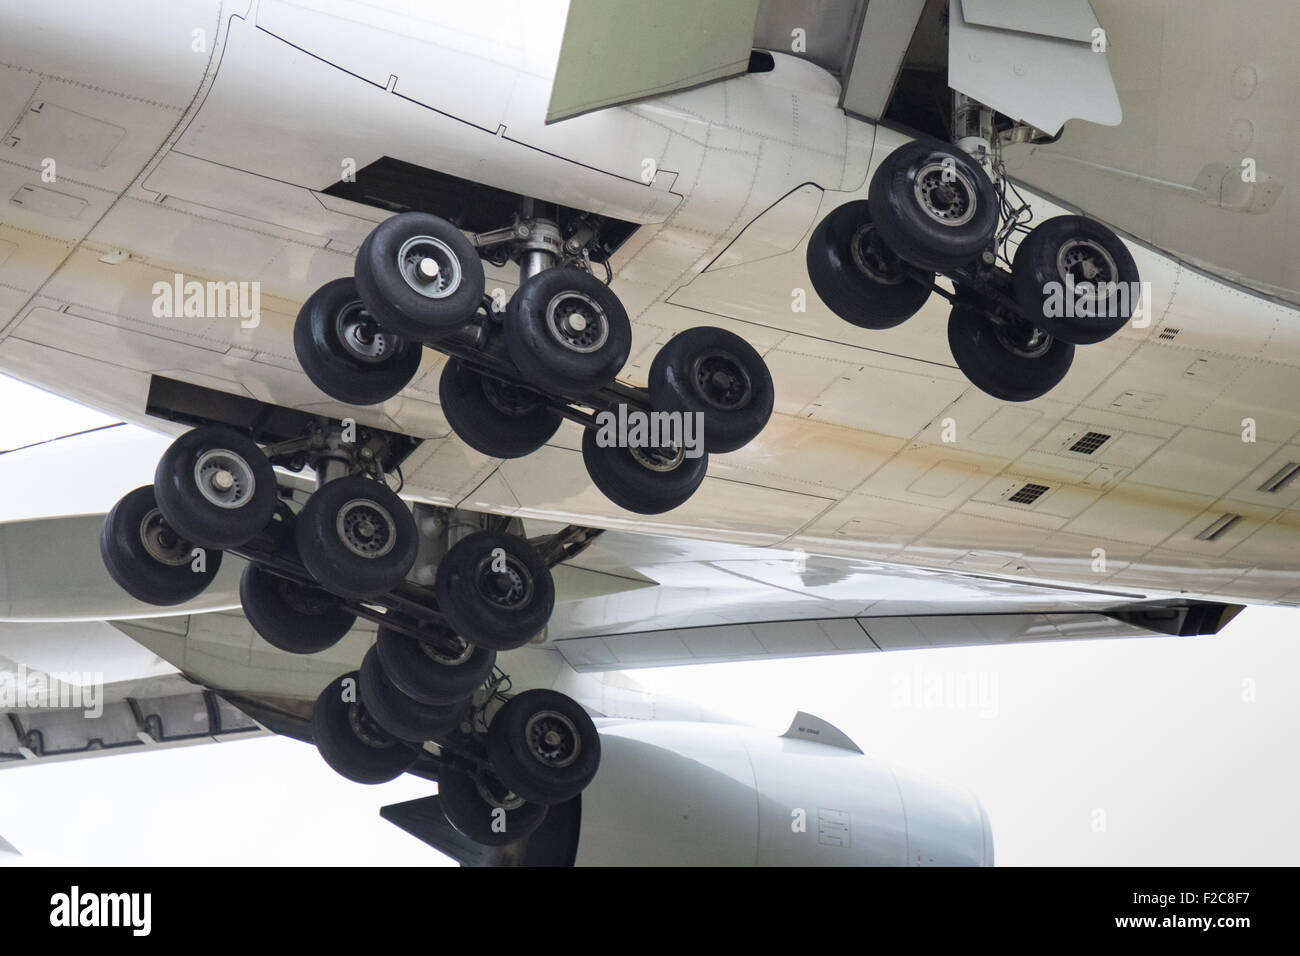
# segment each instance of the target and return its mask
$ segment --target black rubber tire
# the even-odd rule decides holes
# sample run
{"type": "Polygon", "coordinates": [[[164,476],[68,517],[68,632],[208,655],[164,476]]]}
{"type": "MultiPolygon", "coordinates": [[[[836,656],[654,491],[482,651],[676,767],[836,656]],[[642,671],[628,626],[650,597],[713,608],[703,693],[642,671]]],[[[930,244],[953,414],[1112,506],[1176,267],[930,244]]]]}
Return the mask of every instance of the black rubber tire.
{"type": "Polygon", "coordinates": [[[439,400],[444,415],[456,434],[463,442],[482,454],[498,458],[522,458],[542,447],[555,433],[563,419],[535,393],[521,386],[507,385],[477,373],[456,358],[449,358],[442,371],[439,386],[439,400]]]}
{"type": "Polygon", "coordinates": [[[222,551],[206,548],[203,571],[193,571],[193,545],[171,530],[156,503],[152,485],[134,489],[117,502],[107,516],[99,541],[101,558],[109,574],[122,589],[139,601],[158,606],[173,606],[193,599],[203,592],[216,576],[221,566],[222,551]],[[163,525],[160,531],[173,537],[178,564],[164,563],[149,553],[144,544],[142,524],[155,511],[155,520],[163,525]]]}
{"type": "Polygon", "coordinates": [[[301,308],[294,326],[293,345],[300,365],[311,381],[326,395],[345,404],[363,406],[379,404],[400,393],[415,376],[423,355],[423,346],[383,329],[371,318],[360,297],[354,277],[344,277],[327,283],[310,296],[301,308]],[[340,333],[340,320],[355,322],[362,328],[381,356],[371,359],[348,347],[340,333]]]}
{"type": "Polygon", "coordinates": [[[594,778],[600,763],[600,739],[596,727],[582,706],[566,695],[552,690],[539,688],[523,692],[510,699],[493,716],[486,739],[487,752],[494,772],[514,793],[526,800],[548,805],[561,803],[579,794],[594,778]],[[559,756],[572,761],[563,767],[543,759],[529,743],[529,724],[535,716],[549,713],[557,726],[567,723],[566,735],[577,751],[561,751],[559,756]]]}
{"type": "Polygon", "coordinates": [[[450,767],[443,767],[438,774],[438,791],[439,803],[447,820],[458,832],[479,844],[487,846],[503,846],[516,842],[534,832],[542,823],[548,811],[545,805],[525,802],[504,812],[504,816],[494,813],[495,807],[484,799],[472,777],[468,774],[450,767]],[[498,819],[501,823],[493,827],[498,819]]]}
{"type": "Polygon", "coordinates": [[[1041,356],[1032,358],[1014,353],[999,338],[997,328],[980,310],[957,304],[950,314],[948,329],[949,344],[956,363],[974,385],[993,397],[1010,402],[1028,401],[1046,394],[1062,380],[1072,364],[1075,346],[1053,338],[1041,356]]]}
{"type": "MultiPolygon", "coordinates": [[[[162,455],[156,468],[154,487],[158,506],[169,525],[184,537],[199,546],[212,549],[228,549],[242,546],[266,527],[279,501],[279,492],[273,467],[259,446],[249,438],[223,426],[212,425],[194,428],[176,439],[162,455]],[[209,453],[226,453],[244,464],[241,469],[252,482],[251,494],[244,485],[242,502],[237,496],[232,507],[219,505],[204,496],[199,487],[195,466],[209,453]]],[[[216,468],[218,459],[210,459],[216,468]]],[[[235,494],[241,493],[237,484],[235,494]]]]}
{"type": "MultiPolygon", "coordinates": [[[[380,625],[375,646],[385,674],[396,688],[408,697],[423,704],[434,705],[455,704],[469,699],[491,674],[496,660],[496,651],[470,644],[468,648],[468,657],[459,663],[450,662],[450,656],[437,651],[436,646],[380,625]]],[[[456,641],[461,640],[449,629],[443,629],[445,636],[456,641]]]]}
{"type": "Polygon", "coordinates": [[[376,649],[372,646],[364,656],[360,671],[360,698],[367,710],[379,725],[399,740],[418,743],[441,738],[458,728],[463,710],[463,706],[429,705],[415,701],[398,690],[386,674],[376,649]]]}
{"type": "Polygon", "coordinates": [[[239,591],[244,614],[255,631],[270,645],[285,652],[296,654],[319,653],[337,644],[354,625],[357,616],[341,607],[339,599],[319,588],[298,583],[269,572],[250,562],[242,573],[239,591]]]}
{"type": "Polygon", "coordinates": [[[703,448],[710,454],[728,453],[746,445],[762,431],[771,415],[774,403],[774,387],[770,373],[762,357],[747,341],[731,332],[713,327],[695,327],[677,334],[655,356],[649,372],[649,390],[654,410],[703,415],[703,448]],[[729,378],[731,385],[722,395],[708,387],[714,383],[709,378],[710,363],[729,378]]]}
{"type": "Polygon", "coordinates": [[[990,245],[996,234],[1000,215],[1000,205],[995,188],[982,167],[964,152],[942,143],[917,141],[900,148],[886,158],[872,178],[869,188],[870,213],[884,243],[904,260],[927,271],[944,272],[970,264],[990,245]],[[935,165],[944,166],[948,161],[961,195],[975,204],[969,221],[959,225],[949,225],[928,213],[916,196],[915,185],[919,173],[925,173],[927,180],[938,175],[940,187],[947,170],[934,170],[935,165]]]}
{"type": "Polygon", "coordinates": [[[435,590],[441,612],[448,626],[465,640],[477,646],[496,651],[510,650],[524,645],[545,627],[554,608],[555,594],[551,573],[534,548],[518,536],[502,533],[481,531],[467,535],[449,549],[438,565],[435,582],[435,590]],[[497,548],[501,549],[507,572],[516,581],[522,581],[515,605],[493,600],[489,592],[494,584],[491,563],[497,548]]]}
{"type": "Polygon", "coordinates": [[[660,514],[678,507],[692,496],[704,478],[708,467],[708,452],[693,459],[684,457],[676,467],[669,471],[655,471],[643,465],[630,449],[616,446],[603,447],[597,443],[597,430],[588,428],[583,435],[582,452],[587,472],[595,485],[609,500],[626,510],[641,514],[660,514]]]}
{"type": "Polygon", "coordinates": [[[1012,272],[1016,298],[1027,319],[1056,338],[1075,345],[1088,345],[1103,341],[1116,333],[1131,319],[1138,300],[1139,273],[1130,251],[1114,232],[1099,222],[1079,216],[1058,216],[1039,224],[1022,241],[1016,252],[1012,272]],[[1085,307],[1077,311],[1097,313],[1066,316],[1063,308],[1051,307],[1053,283],[1058,289],[1057,306],[1063,306],[1070,300],[1066,290],[1066,273],[1058,263],[1059,254],[1075,243],[1096,244],[1090,252],[1094,262],[1100,262],[1103,268],[1099,280],[1126,285],[1127,291],[1122,294],[1115,288],[1106,299],[1080,302],[1085,307]],[[1095,247],[1104,250],[1105,256],[1098,254],[1095,247]],[[1113,267],[1115,274],[1107,276],[1113,267]]]}
{"type": "Polygon", "coordinates": [[[485,281],[482,263],[474,247],[459,229],[443,218],[420,212],[405,212],[389,218],[372,231],[358,252],[355,263],[355,276],[357,289],[369,312],[384,328],[413,342],[433,342],[463,326],[473,318],[481,303],[485,281]],[[425,236],[441,243],[449,260],[458,263],[460,275],[455,288],[437,299],[424,295],[408,282],[399,263],[399,253],[407,242],[425,236]]]}
{"type": "MultiPolygon", "coordinates": [[[[628,359],[632,342],[631,325],[624,307],[609,287],[585,271],[573,268],[550,268],[524,280],[509,301],[504,322],[505,339],[510,356],[526,382],[543,391],[573,398],[595,391],[612,383],[628,359]],[[576,294],[587,298],[598,307],[604,318],[606,332],[603,344],[590,343],[591,351],[581,352],[561,343],[560,332],[552,333],[549,328],[548,311],[553,301],[563,308],[565,294],[576,294]]],[[[590,311],[590,303],[582,304],[590,311]]]]}
{"type": "Polygon", "coordinates": [[[833,209],[818,225],[810,238],[806,254],[806,266],[814,289],[823,303],[840,318],[858,327],[881,330],[900,325],[922,308],[931,295],[934,276],[932,271],[924,273],[925,281],[908,271],[899,258],[877,236],[867,200],[855,200],[833,209]]]}
{"type": "Polygon", "coordinates": [[[343,597],[363,600],[376,597],[401,584],[413,566],[418,550],[418,536],[414,520],[407,506],[383,483],[360,476],[349,476],[327,482],[309,497],[296,522],[296,542],[303,564],[323,589],[343,597]],[[380,506],[389,516],[388,532],[392,537],[391,548],[373,557],[357,553],[346,545],[336,526],[341,511],[354,502],[380,506]]]}
{"type": "Polygon", "coordinates": [[[334,680],[320,695],[314,705],[311,724],[313,741],[326,763],[339,774],[357,783],[378,784],[393,780],[410,768],[419,756],[418,749],[398,740],[378,726],[359,701],[344,701],[344,681],[351,681],[352,696],[359,696],[359,673],[353,671],[334,680]],[[363,738],[358,736],[350,715],[354,715],[367,736],[363,738]]]}

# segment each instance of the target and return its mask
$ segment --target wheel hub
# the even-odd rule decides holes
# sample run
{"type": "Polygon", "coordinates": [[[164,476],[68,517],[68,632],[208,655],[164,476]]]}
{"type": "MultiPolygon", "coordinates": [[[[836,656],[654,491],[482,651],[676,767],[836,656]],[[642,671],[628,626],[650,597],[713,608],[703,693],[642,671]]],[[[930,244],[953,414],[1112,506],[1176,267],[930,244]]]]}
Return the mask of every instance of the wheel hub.
{"type": "Polygon", "coordinates": [[[860,271],[877,283],[889,285],[901,284],[908,277],[901,268],[899,259],[880,241],[874,223],[865,223],[856,230],[850,242],[850,251],[854,263],[860,271]]]}
{"type": "Polygon", "coordinates": [[[663,473],[674,471],[684,461],[685,455],[684,449],[679,447],[671,449],[631,446],[628,450],[636,461],[644,467],[652,471],[663,473]]]}
{"type": "Polygon", "coordinates": [[[994,334],[1001,345],[1008,351],[1020,357],[1032,359],[1040,358],[1050,350],[1054,341],[1048,333],[1036,327],[1019,325],[1011,327],[998,323],[994,325],[994,334]]]}
{"type": "Polygon", "coordinates": [[[491,603],[504,609],[515,609],[526,605],[532,599],[533,587],[532,576],[524,566],[510,554],[504,557],[505,570],[493,569],[495,559],[490,555],[481,560],[478,567],[477,583],[480,594],[491,603]]]}
{"type": "Polygon", "coordinates": [[[363,705],[358,702],[348,702],[348,721],[351,728],[356,737],[369,747],[376,749],[386,749],[396,745],[395,741],[377,724],[363,705]]]}
{"type": "Polygon", "coordinates": [[[503,413],[512,417],[523,417],[535,411],[541,403],[536,394],[525,388],[501,382],[483,375],[481,379],[483,392],[490,404],[503,413]]]}
{"type": "Polygon", "coordinates": [[[1115,259],[1101,244],[1089,239],[1079,238],[1062,244],[1057,257],[1057,268],[1062,281],[1072,280],[1076,291],[1083,290],[1085,303],[1094,303],[1101,297],[1102,287],[1117,280],[1119,271],[1115,259]]]}
{"type": "Polygon", "coordinates": [[[379,363],[388,358],[395,347],[394,339],[382,330],[359,301],[350,304],[340,311],[335,321],[335,332],[338,340],[349,357],[368,363],[379,363]]]}
{"type": "Polygon", "coordinates": [[[384,507],[373,501],[365,499],[352,499],[339,510],[336,522],[336,530],[340,539],[348,549],[359,556],[372,559],[382,557],[395,547],[394,523],[392,517],[384,507]]]}
{"type": "Polygon", "coordinates": [[[752,396],[752,383],[742,363],[730,353],[719,350],[704,353],[693,362],[692,370],[696,391],[707,403],[720,410],[729,411],[744,407],[752,396]]]}
{"type": "Polygon", "coordinates": [[[552,339],[566,349],[583,354],[588,354],[598,350],[608,341],[609,325],[603,308],[590,297],[580,292],[568,291],[554,296],[548,304],[546,312],[546,328],[552,339]]]}
{"type": "Polygon", "coordinates": [[[155,508],[146,514],[141,520],[139,531],[140,540],[146,551],[152,558],[163,564],[174,567],[188,564],[191,559],[192,546],[173,531],[162,516],[161,511],[155,508]]]}
{"type": "Polygon", "coordinates": [[[569,766],[578,758],[582,748],[580,735],[574,723],[565,715],[553,710],[542,710],[530,717],[525,726],[524,734],[530,754],[539,762],[551,768],[557,769],[569,766]]]}
{"type": "Polygon", "coordinates": [[[397,254],[397,265],[404,280],[412,290],[425,297],[435,299],[445,298],[455,293],[461,284],[462,274],[459,259],[447,244],[441,240],[430,236],[416,236],[404,241],[397,254]]]}
{"type": "Polygon", "coordinates": [[[236,509],[244,506],[252,497],[257,486],[251,466],[242,456],[225,449],[212,449],[199,456],[194,466],[194,482],[201,496],[209,503],[224,509],[236,509]]]}
{"type": "Polygon", "coordinates": [[[952,163],[932,162],[922,167],[917,173],[914,180],[914,195],[922,210],[933,220],[948,227],[958,227],[970,222],[976,211],[976,185],[965,172],[952,163]]]}

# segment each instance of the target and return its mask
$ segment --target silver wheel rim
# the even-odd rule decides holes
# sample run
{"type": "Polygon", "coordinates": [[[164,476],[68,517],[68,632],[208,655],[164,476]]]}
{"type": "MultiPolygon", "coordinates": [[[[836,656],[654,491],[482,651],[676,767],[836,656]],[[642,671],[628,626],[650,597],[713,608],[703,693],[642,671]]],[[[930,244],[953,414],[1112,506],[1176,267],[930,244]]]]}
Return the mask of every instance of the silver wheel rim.
{"type": "Polygon", "coordinates": [[[167,525],[159,509],[155,508],[150,511],[141,519],[139,527],[139,537],[144,548],[150,557],[162,564],[175,567],[190,563],[192,547],[190,543],[179,536],[167,525]]]}
{"type": "Polygon", "coordinates": [[[336,520],[336,531],[340,539],[351,552],[365,558],[376,559],[389,553],[395,545],[395,527],[391,514],[381,505],[369,499],[352,499],[339,508],[336,520]]]}
{"type": "Polygon", "coordinates": [[[447,244],[441,240],[430,236],[415,236],[405,241],[399,249],[397,257],[398,268],[409,287],[420,295],[433,299],[442,299],[454,294],[461,285],[462,273],[459,259],[447,244]]]}
{"type": "Polygon", "coordinates": [[[546,308],[546,328],[552,339],[568,350],[582,354],[588,354],[599,350],[609,338],[609,323],[604,309],[590,297],[580,292],[567,291],[558,294],[551,299],[546,308]]]}
{"type": "Polygon", "coordinates": [[[538,762],[555,769],[567,767],[575,762],[582,750],[581,736],[574,722],[562,713],[552,710],[542,710],[531,716],[525,725],[524,736],[530,753],[538,762]]]}
{"type": "Polygon", "coordinates": [[[1053,344],[1053,338],[1046,332],[1037,328],[1033,329],[1027,341],[1021,342],[1014,339],[1001,324],[994,326],[995,337],[1006,350],[1022,358],[1033,359],[1040,358],[1050,350],[1053,344]]]}
{"type": "Polygon", "coordinates": [[[527,802],[503,785],[499,788],[504,795],[500,795],[478,778],[474,782],[479,795],[490,807],[503,809],[508,812],[521,808],[527,802]]]}
{"type": "Polygon", "coordinates": [[[1076,291],[1085,288],[1084,303],[1097,303],[1102,297],[1100,293],[1103,284],[1116,282],[1118,278],[1118,266],[1113,256],[1099,243],[1090,239],[1077,238],[1062,244],[1057,254],[1057,269],[1063,283],[1072,275],[1076,291]]]}
{"type": "Polygon", "coordinates": [[[752,383],[743,363],[731,353],[721,349],[712,349],[697,357],[691,367],[692,380],[696,391],[706,403],[721,411],[731,411],[746,407],[752,396],[752,383]]]}
{"type": "Polygon", "coordinates": [[[254,495],[256,484],[251,465],[241,456],[226,449],[212,449],[199,456],[194,466],[194,480],[200,494],[208,502],[220,508],[233,510],[244,506],[254,495]]]}
{"type": "Polygon", "coordinates": [[[922,210],[933,220],[948,227],[958,227],[970,222],[975,214],[977,205],[975,184],[968,175],[954,164],[946,165],[941,162],[931,162],[922,167],[914,178],[914,194],[922,210]]]}
{"type": "Polygon", "coordinates": [[[457,653],[450,654],[435,646],[424,641],[419,642],[422,650],[429,658],[442,665],[452,667],[463,665],[470,660],[475,650],[473,646],[457,635],[453,638],[459,649],[457,653]]]}
{"type": "Polygon", "coordinates": [[[366,363],[379,363],[387,359],[394,349],[396,344],[391,336],[384,332],[370,316],[360,301],[355,301],[340,310],[335,320],[335,334],[346,353],[351,357],[366,363]]]}
{"type": "Polygon", "coordinates": [[[636,461],[644,467],[652,471],[663,473],[674,471],[682,462],[685,456],[684,449],[680,448],[671,449],[671,454],[663,449],[653,448],[644,448],[633,446],[628,449],[636,461]]]}
{"type": "Polygon", "coordinates": [[[531,573],[512,555],[506,554],[505,559],[506,571],[494,571],[492,567],[494,559],[490,554],[479,561],[477,569],[477,587],[481,595],[491,603],[499,607],[510,610],[525,606],[531,601],[533,594],[533,583],[531,573]]]}
{"type": "Polygon", "coordinates": [[[897,268],[897,262],[891,263],[876,241],[877,232],[873,223],[865,223],[856,230],[850,240],[850,253],[854,263],[860,271],[879,284],[890,285],[898,285],[905,281],[907,276],[901,269],[897,268]]]}

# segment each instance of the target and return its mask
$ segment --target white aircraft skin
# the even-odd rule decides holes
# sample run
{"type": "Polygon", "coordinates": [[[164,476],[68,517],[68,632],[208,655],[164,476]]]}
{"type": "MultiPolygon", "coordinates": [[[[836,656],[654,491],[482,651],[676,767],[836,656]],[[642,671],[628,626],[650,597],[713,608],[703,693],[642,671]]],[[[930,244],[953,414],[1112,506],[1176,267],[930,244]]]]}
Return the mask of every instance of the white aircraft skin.
{"type": "MultiPolygon", "coordinates": [[[[419,503],[522,518],[531,531],[571,523],[612,530],[589,555],[557,573],[561,602],[541,645],[502,655],[516,687],[558,687],[602,715],[603,768],[585,795],[579,861],[992,864],[991,827],[973,796],[909,779],[841,746],[712,726],[640,721],[609,693],[621,668],[695,661],[758,657],[960,643],[924,618],[982,612],[1024,615],[983,625],[978,642],[1137,633],[1098,612],[1162,596],[1242,603],[1296,602],[1300,483],[1276,494],[1256,490],[1284,464],[1299,460],[1300,313],[1220,282],[1134,241],[1128,244],[1152,293],[1142,322],[1080,352],[1065,381],[1045,397],[1013,407],[981,393],[954,367],[945,339],[947,304],[936,296],[907,324],[883,333],[848,326],[819,302],[804,267],[808,233],[833,207],[865,197],[871,174],[908,136],[844,116],[833,74],[777,52],[775,69],[546,125],[543,121],[564,22],[564,3],[514,2],[423,6],[399,18],[389,3],[139,2],[131,6],[0,4],[0,117],[10,132],[0,152],[0,220],[0,371],[123,419],[174,435],[182,429],[144,412],[153,374],[423,438],[405,467],[403,497],[419,503]],[[714,458],[702,489],[681,508],[653,518],[619,510],[590,485],[579,455],[580,430],[566,423],[547,446],[527,458],[501,462],[470,450],[453,435],[435,400],[442,357],[431,349],[410,388],[379,407],[347,407],[323,396],[297,367],[290,336],[298,306],[325,281],[351,274],[356,248],[385,213],[322,192],[346,172],[387,156],[520,194],[641,224],[612,258],[613,288],[633,319],[634,346],[622,379],[643,384],[652,356],[675,332],[706,323],[738,332],[762,353],[776,381],[776,411],[762,435],[739,452],[714,458]],[[175,278],[261,283],[259,319],[157,315],[155,285],[175,278]],[[705,795],[719,815],[672,828],[671,800],[705,795]],[[1087,430],[1114,436],[1094,458],[1066,450],[1087,430]],[[643,574],[660,587],[598,586],[599,575],[643,574]],[[1006,501],[1026,481],[1051,489],[1030,508],[1006,501]],[[1225,513],[1242,517],[1212,542],[1196,535],[1225,513]],[[838,812],[855,820],[852,849],[834,842],[838,812]],[[663,792],[642,788],[645,762],[664,767],[663,792]],[[781,621],[782,647],[753,621],[781,621]],[[657,641],[627,641],[653,621],[657,641]],[[790,828],[794,811],[806,810],[806,831],[790,828]]],[[[237,560],[199,600],[179,608],[183,629],[113,589],[94,556],[72,559],[107,506],[0,524],[0,547],[12,556],[36,533],[53,542],[0,591],[6,627],[107,620],[208,687],[309,701],[333,677],[354,667],[373,635],[361,627],[330,652],[304,660],[270,650],[236,613],[237,560]],[[237,665],[212,650],[234,644],[248,653],[237,665]]],[[[513,292],[517,275],[488,267],[488,288],[513,292]]],[[[1037,221],[1068,211],[1033,196],[1037,221]]]]}

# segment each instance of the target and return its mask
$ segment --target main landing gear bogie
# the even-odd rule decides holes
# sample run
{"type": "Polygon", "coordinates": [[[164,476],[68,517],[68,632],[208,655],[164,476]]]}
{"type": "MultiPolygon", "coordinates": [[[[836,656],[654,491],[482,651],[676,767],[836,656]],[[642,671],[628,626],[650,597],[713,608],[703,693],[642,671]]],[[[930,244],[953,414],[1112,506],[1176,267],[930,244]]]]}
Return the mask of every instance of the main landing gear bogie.
{"type": "Polygon", "coordinates": [[[129,594],[150,604],[172,606],[197,598],[216,576],[226,551],[246,561],[238,589],[246,617],[256,632],[277,650],[301,655],[324,652],[343,639],[360,617],[378,625],[377,637],[357,669],[327,685],[313,706],[312,737],[327,764],[351,781],[382,784],[408,771],[431,743],[437,750],[448,821],[471,837],[492,845],[518,840],[540,824],[549,805],[573,798],[589,783],[600,758],[595,727],[577,703],[553,690],[508,696],[509,679],[497,666],[497,652],[521,647],[545,630],[556,596],[549,565],[589,537],[558,535],[538,547],[496,525],[444,542],[438,535],[464,525],[426,514],[422,532],[408,507],[384,482],[394,460],[386,440],[362,428],[347,442],[341,426],[320,421],[303,438],[269,442],[264,448],[251,436],[226,426],[202,425],[179,437],[163,455],[156,474],[169,483],[166,497],[149,485],[129,493],[110,512],[101,535],[101,552],[109,573],[129,594]],[[296,493],[278,485],[273,466],[313,468],[319,484],[296,513],[290,503],[296,493]],[[412,571],[423,535],[440,555],[428,586],[412,571]],[[529,721],[540,700],[545,733],[529,721]],[[211,517],[230,512],[225,526],[211,517]],[[269,514],[263,496],[272,493],[269,514]]]}
{"type": "Polygon", "coordinates": [[[599,429],[602,414],[663,419],[690,415],[703,424],[697,441],[684,423],[658,444],[623,435],[583,458],[594,485],[616,504],[636,513],[654,514],[679,506],[697,490],[708,464],[699,451],[718,454],[741,449],[761,432],[772,412],[774,388],[763,358],[737,334],[714,328],[694,328],[678,334],[655,357],[645,389],[615,380],[632,353],[632,327],[625,309],[609,285],[594,275],[583,234],[561,235],[551,206],[526,202],[524,216],[508,228],[468,237],[446,220],[424,213],[402,213],[383,222],[364,242],[356,259],[355,280],[337,279],[310,297],[297,318],[294,340],[300,363],[317,387],[342,403],[382,403],[412,380],[421,343],[447,356],[439,384],[439,402],[454,433],[477,452],[499,458],[521,458],[541,448],[567,418],[590,432],[599,429]],[[481,254],[500,263],[513,258],[520,266],[520,285],[504,306],[485,295],[481,254]]]}
{"type": "Polygon", "coordinates": [[[1122,329],[1136,309],[1140,276],[1130,252],[1115,233],[1100,223],[1078,216],[1057,216],[1031,229],[1021,220],[1029,205],[1014,206],[1006,196],[1011,187],[997,162],[998,183],[966,152],[938,143],[914,141],[888,156],[871,179],[868,199],[851,201],[831,210],[813,230],[805,260],[813,287],[825,305],[845,321],[863,328],[886,329],[899,325],[920,310],[934,292],[951,302],[947,339],[955,361],[971,383],[997,399],[1023,403],[1045,395],[1062,380],[1073,362],[1075,346],[1099,343],[1122,329]],[[1007,240],[1014,235],[1022,237],[1009,270],[1001,267],[1007,240]],[[936,272],[950,280],[952,292],[936,283],[936,272]]]}

